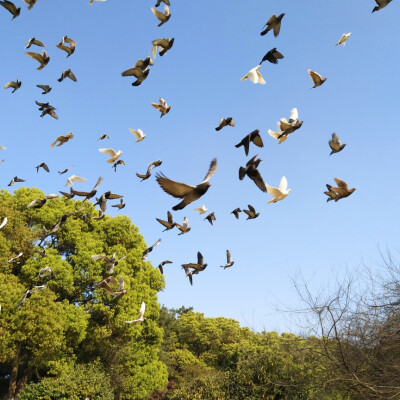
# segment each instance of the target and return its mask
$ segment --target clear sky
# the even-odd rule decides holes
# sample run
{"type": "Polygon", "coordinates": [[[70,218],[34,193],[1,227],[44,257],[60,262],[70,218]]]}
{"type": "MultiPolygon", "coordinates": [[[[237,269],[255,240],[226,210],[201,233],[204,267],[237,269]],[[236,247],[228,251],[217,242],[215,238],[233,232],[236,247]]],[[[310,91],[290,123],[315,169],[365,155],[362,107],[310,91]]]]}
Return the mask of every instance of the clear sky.
{"type": "MultiPolygon", "coordinates": [[[[161,237],[162,241],[147,258],[155,266],[168,258],[175,263],[165,266],[166,289],[158,297],[168,307],[192,306],[209,317],[220,316],[231,317],[254,329],[298,330],[293,321],[275,310],[275,305],[299,305],[292,279],[300,272],[316,288],[333,279],[337,271],[353,270],[363,264],[377,271],[381,262],[379,249],[398,249],[400,218],[400,186],[398,182],[400,137],[396,121],[400,89],[399,66],[400,57],[399,2],[394,1],[384,9],[371,15],[374,0],[309,0],[193,1],[171,0],[171,19],[161,27],[150,9],[156,1],[109,0],[88,5],[88,0],[40,0],[29,12],[22,0],[15,0],[22,13],[14,21],[6,9],[0,8],[1,85],[19,78],[23,87],[11,95],[11,89],[0,89],[1,119],[0,144],[8,148],[0,153],[5,162],[0,167],[1,187],[5,188],[15,174],[48,194],[63,190],[68,176],[74,174],[87,178],[87,182],[73,185],[77,189],[90,191],[100,175],[105,179],[98,191],[110,190],[124,195],[127,206],[118,213],[128,215],[139,228],[149,246],[161,237]],[[177,230],[165,232],[155,218],[166,219],[166,213],[179,201],[163,192],[155,180],[158,170],[173,180],[190,184],[200,184],[214,156],[218,161],[218,169],[205,196],[173,215],[179,223],[186,215],[193,230],[180,237],[177,230]],[[248,178],[239,182],[237,169],[256,153],[261,157],[260,171],[267,184],[277,187],[282,176],[286,176],[292,192],[282,202],[267,205],[270,196],[261,192],[248,178]],[[163,58],[158,55],[147,79],[138,87],[131,87],[133,80],[120,74],[150,53],[152,39],[175,37],[174,47],[163,58]],[[280,145],[267,134],[281,117],[288,117],[292,107],[297,107],[303,126],[280,145]],[[257,85],[239,80],[274,46],[286,57],[277,65],[263,62],[260,71],[268,84],[257,85]],[[358,189],[349,197],[338,202],[326,203],[325,184],[332,183],[336,176],[358,189]],[[42,71],[36,71],[38,63],[24,54],[27,41],[33,36],[45,43],[50,62],[42,71]],[[207,269],[195,277],[192,288],[180,265],[195,261],[199,249],[208,264],[207,269]],[[249,157],[233,146],[254,129],[259,129],[265,148],[250,147],[249,157]],[[116,174],[98,149],[103,147],[121,149],[126,166],[120,166],[116,174]],[[259,35],[271,15],[285,12],[279,37],[259,35]],[[59,121],[47,116],[41,118],[34,100],[49,102],[58,109],[59,121]],[[237,221],[230,212],[237,207],[246,208],[251,203],[261,214],[257,219],[246,221],[243,212],[237,221]],[[77,41],[76,52],[69,57],[55,46],[65,34],[77,41]],[[329,139],[334,131],[347,146],[341,153],[330,156],[329,139]],[[134,173],[145,173],[148,163],[160,159],[164,162],[147,181],[141,182],[134,173]],[[310,90],[312,83],[307,73],[309,68],[329,78],[322,87],[310,90]],[[217,219],[213,227],[192,209],[203,205],[215,213],[217,219]],[[162,96],[173,108],[164,118],[150,105],[162,96]],[[60,148],[49,148],[56,136],[74,132],[75,138],[60,148]],[[79,81],[57,82],[63,69],[71,68],[79,81]],[[237,125],[214,131],[220,119],[230,115],[237,125]],[[128,128],[142,129],[147,136],[143,142],[136,143],[128,128]],[[227,248],[236,264],[226,271],[218,266],[225,264],[227,248]],[[343,33],[353,32],[345,47],[335,45],[343,33]],[[35,84],[50,84],[53,90],[44,96],[35,84]],[[51,172],[36,171],[35,166],[45,160],[51,172]],[[59,176],[56,171],[74,165],[70,173],[59,176]],[[111,139],[97,142],[103,133],[108,133],[111,139]]],[[[116,214],[110,203],[107,212],[116,214]]],[[[34,46],[29,50],[40,52],[41,48],[34,46]]]]}

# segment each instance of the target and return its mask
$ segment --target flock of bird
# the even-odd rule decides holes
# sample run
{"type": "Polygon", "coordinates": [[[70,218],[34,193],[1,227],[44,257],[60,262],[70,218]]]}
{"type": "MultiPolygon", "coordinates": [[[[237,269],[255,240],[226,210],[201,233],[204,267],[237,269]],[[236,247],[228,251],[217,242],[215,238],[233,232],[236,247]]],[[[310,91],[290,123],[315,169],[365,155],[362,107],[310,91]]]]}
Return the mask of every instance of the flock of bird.
{"type": "MultiPolygon", "coordinates": [[[[90,192],[74,190],[73,183],[87,181],[82,177],[73,175],[68,178],[65,186],[70,186],[69,192],[59,191],[62,195],[70,199],[76,196],[84,198],[83,202],[94,197],[99,208],[99,217],[91,217],[89,213],[83,214],[86,209],[85,205],[74,212],[64,214],[48,232],[44,227],[39,237],[40,245],[49,237],[53,236],[67,219],[78,214],[85,220],[89,218],[96,220],[104,218],[108,200],[119,199],[119,203],[111,206],[120,209],[125,207],[123,196],[107,191],[97,198],[97,190],[103,180],[101,176],[90,192]]],[[[180,210],[205,195],[211,186],[210,181],[217,169],[217,158],[212,161],[204,178],[198,185],[191,185],[172,180],[161,173],[156,173],[156,180],[162,190],[171,196],[182,200],[171,209],[175,211],[180,210]]],[[[256,154],[245,165],[239,168],[239,179],[250,178],[261,191],[269,194],[272,198],[267,204],[284,200],[290,193],[286,176],[282,177],[278,187],[272,187],[264,181],[258,168],[261,160],[256,154]]],[[[133,86],[140,86],[148,77],[157,55],[164,56],[173,46],[175,38],[161,38],[152,41],[151,56],[139,60],[131,67],[121,73],[123,77],[136,77],[133,86]]],[[[112,256],[102,255],[92,255],[92,259],[106,263],[108,270],[104,279],[93,285],[93,289],[102,289],[111,296],[118,297],[126,293],[123,277],[119,277],[118,282],[113,275],[115,266],[127,256],[117,259],[115,252],[112,256]],[[109,285],[118,285],[116,291],[109,285]]],[[[302,127],[297,108],[293,108],[288,119],[283,117],[277,123],[277,131],[268,130],[268,134],[280,144],[287,140],[290,135],[302,127]]],[[[240,80],[258,84],[266,83],[260,71],[263,62],[277,63],[285,57],[275,47],[268,51],[257,66],[251,69],[240,80]]],[[[327,201],[338,201],[351,195],[356,189],[350,189],[346,182],[338,178],[333,178],[337,186],[327,185],[327,201]]],[[[181,265],[192,285],[193,277],[206,269],[207,264],[199,250],[196,261],[181,265]]],[[[168,22],[171,17],[169,0],[159,0],[151,11],[160,22],[159,27],[168,22]],[[157,9],[162,2],[165,3],[163,12],[157,9]]],[[[247,134],[235,147],[243,147],[247,157],[252,144],[260,148],[264,146],[260,133],[258,129],[247,134]]],[[[168,231],[176,227],[182,236],[191,230],[186,216],[181,225],[174,221],[172,213],[167,211],[167,220],[155,219],[168,231]]],[[[274,36],[278,37],[285,12],[277,16],[273,14],[265,24],[260,34],[263,36],[272,31],[274,36]]],[[[118,165],[126,165],[121,158],[122,151],[109,148],[100,148],[99,151],[111,158],[106,160],[116,172],[118,165]]],[[[74,54],[78,42],[65,35],[55,47],[66,53],[67,58],[74,54]]],[[[37,70],[43,70],[48,64],[51,58],[43,49],[41,53],[26,51],[26,55],[39,63],[37,70]]],[[[55,107],[47,103],[35,101],[43,118],[46,114],[58,120],[55,107]]],[[[241,211],[247,215],[247,219],[255,219],[260,215],[250,203],[247,209],[236,208],[231,212],[237,220],[241,211]]],[[[49,194],[42,198],[37,198],[27,204],[27,208],[41,208],[50,200],[60,196],[57,194],[49,194]]],[[[331,155],[342,151],[347,144],[342,144],[337,134],[333,133],[329,143],[331,155]]],[[[171,107],[161,96],[158,103],[150,103],[160,113],[160,118],[169,113],[171,107]]],[[[20,15],[21,9],[9,0],[1,0],[0,4],[11,13],[14,19],[20,15]]],[[[318,73],[309,69],[308,73],[315,88],[322,86],[328,79],[318,73]]],[[[135,173],[143,181],[149,179],[153,169],[162,165],[161,159],[149,163],[145,174],[135,173]]],[[[65,135],[60,135],[49,146],[61,146],[74,138],[73,132],[69,132],[65,135]]],[[[25,300],[35,292],[46,288],[46,284],[28,288],[17,307],[21,307],[25,300]]],[[[225,127],[236,127],[232,117],[221,118],[215,130],[219,131],[225,127]]],[[[77,83],[76,75],[70,69],[62,70],[58,83],[68,78],[77,83]]],[[[130,324],[138,324],[144,321],[145,303],[141,302],[138,319],[124,322],[130,324]]],[[[4,84],[5,89],[12,88],[12,94],[21,88],[22,82],[17,79],[4,84]]],[[[142,141],[147,137],[142,130],[129,128],[137,143],[142,141]]],[[[52,279],[54,274],[50,267],[39,271],[39,279],[52,279]]],[[[34,37],[29,39],[25,48],[29,50],[32,46],[45,47],[43,42],[34,37]]],[[[378,11],[386,7],[393,0],[375,0],[376,4],[372,12],[378,11]]],[[[230,251],[226,250],[226,264],[221,266],[224,270],[234,265],[230,251]]],[[[142,253],[142,260],[146,260],[150,252],[161,243],[160,239],[142,253]]],[[[342,34],[336,45],[345,46],[352,33],[342,34]]],[[[43,95],[47,94],[53,89],[49,84],[37,84],[43,95]]],[[[212,225],[216,219],[215,212],[211,212],[203,218],[212,225]]],[[[47,163],[43,162],[36,166],[37,172],[41,168],[50,173],[47,163]]],[[[208,210],[206,205],[193,209],[204,215],[208,210]]],[[[164,266],[173,262],[165,259],[158,267],[162,275],[164,266]]],[[[12,186],[18,182],[24,182],[24,179],[15,176],[8,186],[12,186]]],[[[31,10],[38,0],[23,0],[28,6],[31,10]]],[[[7,224],[8,220],[6,216],[0,225],[0,230],[7,224]]],[[[7,261],[11,263],[23,255],[21,253],[7,261]]],[[[73,166],[57,172],[61,175],[69,171],[73,166]]],[[[98,141],[110,138],[107,134],[103,134],[98,141]]],[[[93,4],[94,0],[90,0],[89,5],[93,4]]],[[[1,145],[0,150],[6,150],[1,145]]]]}

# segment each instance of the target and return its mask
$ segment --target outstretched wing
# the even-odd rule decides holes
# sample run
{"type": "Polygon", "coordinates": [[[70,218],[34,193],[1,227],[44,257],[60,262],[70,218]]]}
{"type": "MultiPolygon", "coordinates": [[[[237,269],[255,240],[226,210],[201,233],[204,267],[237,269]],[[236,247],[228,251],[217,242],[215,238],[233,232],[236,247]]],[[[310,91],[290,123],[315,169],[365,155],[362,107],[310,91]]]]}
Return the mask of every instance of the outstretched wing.
{"type": "Polygon", "coordinates": [[[279,187],[279,189],[281,192],[285,192],[287,190],[287,186],[288,186],[287,180],[285,176],[284,175],[281,179],[279,187]]]}
{"type": "Polygon", "coordinates": [[[188,194],[193,191],[194,187],[186,184],[173,181],[169,179],[161,174],[157,174],[156,179],[159,184],[164,191],[170,195],[177,198],[182,198],[186,196],[188,194]]]}
{"type": "Polygon", "coordinates": [[[208,171],[204,179],[203,179],[202,183],[206,182],[215,174],[217,167],[217,160],[218,159],[214,158],[211,163],[208,171]]]}

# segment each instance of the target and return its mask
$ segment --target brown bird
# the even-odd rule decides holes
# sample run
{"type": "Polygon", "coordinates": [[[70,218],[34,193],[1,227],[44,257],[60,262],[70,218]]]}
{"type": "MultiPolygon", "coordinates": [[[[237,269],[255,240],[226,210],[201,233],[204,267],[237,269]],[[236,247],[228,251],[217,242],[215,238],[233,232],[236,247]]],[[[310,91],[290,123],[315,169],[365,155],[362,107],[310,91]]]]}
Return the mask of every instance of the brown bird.
{"type": "Polygon", "coordinates": [[[164,13],[161,12],[152,7],[151,10],[158,20],[161,21],[158,25],[158,27],[162,26],[164,24],[170,19],[171,15],[168,5],[165,5],[164,8],[164,13]]]}
{"type": "Polygon", "coordinates": [[[137,173],[136,174],[137,177],[141,178],[141,182],[144,180],[148,179],[151,175],[151,171],[153,167],[157,167],[162,164],[162,161],[160,160],[159,160],[151,162],[148,166],[147,171],[145,175],[137,173]]]}
{"type": "Polygon", "coordinates": [[[156,242],[150,247],[145,250],[142,255],[142,260],[145,260],[150,252],[152,252],[153,248],[160,244],[161,243],[161,239],[160,239],[156,242]]]}
{"type": "Polygon", "coordinates": [[[150,66],[154,65],[154,63],[152,59],[148,55],[145,60],[140,59],[134,64],[134,68],[137,67],[141,69],[143,72],[150,64],[150,66]]]}
{"type": "Polygon", "coordinates": [[[74,136],[72,132],[70,132],[65,135],[61,135],[54,140],[50,146],[52,149],[57,143],[57,147],[58,147],[69,141],[69,140],[74,138],[74,136]]]}
{"type": "Polygon", "coordinates": [[[60,43],[63,44],[68,43],[70,45],[76,46],[77,42],[72,39],[67,36],[69,35],[65,35],[62,39],[60,43]]]}
{"type": "Polygon", "coordinates": [[[129,69],[122,72],[121,75],[124,76],[134,76],[138,79],[136,81],[132,83],[132,86],[138,86],[147,78],[150,71],[149,67],[143,70],[138,67],[134,67],[129,69]]]}
{"type": "Polygon", "coordinates": [[[269,61],[269,62],[274,64],[278,64],[278,59],[283,59],[284,57],[279,51],[278,52],[276,47],[267,52],[263,58],[260,63],[260,65],[265,61],[269,61]]]}
{"type": "Polygon", "coordinates": [[[39,88],[43,90],[42,94],[44,95],[45,94],[49,93],[52,89],[53,88],[48,85],[35,85],[39,88]]]}
{"type": "Polygon", "coordinates": [[[328,190],[323,193],[326,194],[328,196],[327,201],[328,202],[332,200],[338,201],[339,199],[339,194],[332,190],[332,186],[328,184],[326,184],[327,189],[328,190]]]}
{"type": "Polygon", "coordinates": [[[234,216],[237,218],[235,219],[239,219],[239,212],[241,212],[243,211],[239,208],[234,209],[231,213],[235,215],[234,216]]]}
{"type": "Polygon", "coordinates": [[[40,41],[33,37],[34,38],[29,39],[29,40],[26,46],[24,47],[27,49],[31,47],[32,45],[36,45],[40,47],[45,47],[45,45],[40,41]]]}
{"type": "Polygon", "coordinates": [[[119,204],[113,205],[111,206],[117,208],[119,209],[117,210],[119,210],[123,209],[126,205],[126,204],[123,199],[121,199],[119,204]]]}
{"type": "Polygon", "coordinates": [[[13,15],[13,16],[12,20],[19,16],[21,8],[17,8],[11,1],[5,0],[4,1],[0,1],[0,5],[1,5],[13,15]]]}
{"type": "Polygon", "coordinates": [[[37,198],[30,202],[27,206],[27,208],[40,208],[44,206],[47,202],[47,200],[53,199],[55,198],[59,198],[59,195],[55,194],[48,194],[50,195],[46,195],[43,199],[41,198],[37,198]]]}
{"type": "Polygon", "coordinates": [[[50,59],[45,50],[42,50],[42,55],[38,54],[40,53],[30,52],[25,52],[26,55],[34,59],[40,63],[40,66],[36,69],[39,70],[40,70],[44,68],[48,63],[50,59]]]}
{"type": "Polygon", "coordinates": [[[121,160],[117,160],[112,166],[112,169],[113,167],[115,172],[116,172],[118,164],[119,165],[126,165],[126,162],[120,159],[121,160]]]}
{"type": "Polygon", "coordinates": [[[160,2],[164,2],[166,5],[170,6],[170,1],[168,0],[157,0],[157,2],[155,6],[156,7],[157,7],[162,3],[160,2]]]}
{"type": "Polygon", "coordinates": [[[75,49],[75,45],[71,44],[69,46],[66,46],[61,42],[55,46],[61,50],[65,51],[67,54],[67,58],[74,53],[75,49]]]}
{"type": "Polygon", "coordinates": [[[228,126],[234,127],[235,126],[235,122],[234,122],[232,117],[227,117],[229,118],[222,118],[219,123],[219,126],[215,128],[216,131],[220,131],[223,127],[228,126]]]}
{"type": "Polygon", "coordinates": [[[22,82],[17,79],[16,81],[11,81],[5,84],[4,87],[5,89],[10,88],[12,87],[13,89],[12,93],[13,93],[22,86],[22,82]]]}
{"type": "Polygon", "coordinates": [[[37,172],[38,172],[40,168],[43,168],[46,172],[50,172],[50,171],[46,163],[44,162],[40,163],[40,164],[36,166],[37,172]]]}
{"type": "Polygon", "coordinates": [[[372,13],[380,10],[386,7],[392,0],[375,0],[376,4],[377,4],[372,11],[372,13]]]}
{"type": "Polygon", "coordinates": [[[341,142],[339,138],[335,133],[332,134],[332,138],[329,142],[329,145],[332,151],[331,151],[330,155],[337,153],[343,150],[343,148],[347,145],[345,144],[341,144],[341,142]]]}
{"type": "Polygon", "coordinates": [[[164,231],[170,230],[176,226],[176,224],[173,220],[173,217],[170,211],[168,211],[167,214],[167,221],[156,218],[157,221],[165,227],[164,231]]]}
{"type": "Polygon", "coordinates": [[[258,169],[258,165],[262,160],[261,159],[257,159],[258,155],[256,155],[246,163],[246,167],[240,167],[239,170],[239,180],[243,180],[246,175],[251,179],[253,180],[253,181],[261,191],[266,192],[267,190],[266,186],[260,173],[258,169]]]}
{"type": "Polygon", "coordinates": [[[26,181],[22,179],[17,177],[16,175],[10,182],[8,185],[8,186],[12,186],[17,182],[24,182],[26,181]]]}
{"type": "Polygon", "coordinates": [[[220,267],[225,269],[231,267],[234,263],[231,258],[231,254],[229,250],[226,251],[227,259],[227,264],[223,266],[220,266],[220,267]]]}
{"type": "Polygon", "coordinates": [[[60,82],[67,78],[68,78],[74,81],[75,82],[77,82],[77,79],[71,70],[72,69],[68,69],[63,71],[61,77],[57,80],[60,82]]]}
{"type": "Polygon", "coordinates": [[[331,198],[327,200],[334,199],[336,203],[339,199],[345,198],[351,195],[356,189],[356,188],[349,189],[348,185],[345,181],[341,180],[338,178],[334,178],[335,181],[338,186],[336,187],[331,187],[333,186],[328,187],[328,185],[327,185],[329,192],[335,192],[337,196],[333,196],[333,198],[331,194],[324,193],[326,194],[331,198]]]}
{"type": "Polygon", "coordinates": [[[117,291],[115,291],[108,285],[111,284],[117,284],[117,282],[113,276],[109,276],[98,283],[93,285],[93,288],[100,288],[104,289],[107,293],[115,297],[118,297],[126,293],[126,289],[124,289],[124,281],[123,277],[119,277],[119,286],[117,291]]]}
{"type": "Polygon", "coordinates": [[[209,214],[203,219],[205,220],[207,219],[210,224],[213,225],[213,221],[215,221],[216,220],[215,213],[213,212],[209,214]]]}
{"type": "Polygon", "coordinates": [[[262,37],[263,36],[273,29],[274,33],[274,35],[276,38],[279,34],[281,26],[281,22],[282,18],[286,15],[283,13],[278,16],[277,18],[275,14],[271,16],[264,26],[264,27],[267,26],[267,28],[261,32],[262,37]]]}
{"type": "Polygon", "coordinates": [[[169,112],[171,108],[171,106],[167,104],[165,100],[162,98],[160,98],[159,101],[160,104],[155,103],[151,103],[151,105],[155,108],[161,112],[160,119],[161,117],[169,112]]]}
{"type": "Polygon", "coordinates": [[[243,212],[245,212],[248,216],[247,220],[250,219],[254,219],[258,217],[260,213],[257,213],[253,206],[252,206],[249,204],[248,206],[249,210],[244,209],[243,212]]]}
{"type": "Polygon", "coordinates": [[[187,217],[184,217],[184,220],[182,225],[176,223],[176,227],[182,232],[177,235],[182,235],[189,232],[191,230],[191,226],[190,228],[189,225],[187,217]]]}
{"type": "Polygon", "coordinates": [[[155,60],[156,56],[157,49],[162,49],[159,53],[160,56],[166,55],[167,51],[171,49],[174,43],[175,38],[168,38],[170,39],[161,38],[159,39],[153,40],[152,42],[153,48],[152,46],[151,52],[153,56],[153,60],[154,58],[155,60]]]}
{"type": "Polygon", "coordinates": [[[90,192],[78,191],[74,190],[71,186],[71,193],[77,196],[81,196],[86,198],[83,201],[83,202],[90,199],[96,195],[97,193],[97,189],[101,183],[102,183],[103,179],[102,177],[99,177],[97,182],[93,188],[90,192]]]}
{"type": "Polygon", "coordinates": [[[28,10],[32,9],[34,5],[35,5],[38,0],[23,0],[27,5],[28,3],[28,10]]]}
{"type": "Polygon", "coordinates": [[[128,256],[126,254],[119,259],[117,261],[116,257],[116,253],[115,251],[111,257],[109,257],[105,255],[92,255],[91,258],[95,260],[98,260],[105,261],[108,268],[108,273],[109,275],[113,274],[115,267],[116,266],[128,256]]]}
{"type": "Polygon", "coordinates": [[[310,76],[314,84],[315,85],[311,88],[315,88],[322,85],[327,79],[327,77],[324,78],[323,79],[321,75],[309,69],[308,68],[308,73],[310,76]]]}
{"type": "Polygon", "coordinates": [[[263,147],[263,142],[258,129],[256,129],[243,138],[242,141],[235,145],[236,148],[243,146],[247,157],[249,150],[250,142],[253,142],[256,146],[261,147],[263,147]]]}
{"type": "Polygon", "coordinates": [[[186,184],[173,181],[161,174],[157,174],[156,177],[157,181],[163,190],[167,193],[174,197],[183,199],[184,200],[172,208],[175,211],[183,209],[187,205],[198,199],[205,194],[211,185],[208,181],[209,181],[216,171],[217,167],[217,160],[213,159],[211,163],[208,171],[205,177],[201,183],[195,186],[191,186],[186,184]]]}
{"type": "Polygon", "coordinates": [[[98,142],[107,138],[108,139],[109,139],[109,135],[106,133],[102,135],[101,135],[99,139],[98,138],[98,142]]]}
{"type": "Polygon", "coordinates": [[[158,265],[159,271],[160,269],[161,274],[163,274],[163,266],[166,264],[170,264],[174,262],[167,260],[166,260],[162,262],[158,265]]]}
{"type": "Polygon", "coordinates": [[[194,263],[182,264],[182,267],[185,271],[187,277],[188,275],[191,286],[193,284],[192,279],[193,274],[197,274],[200,272],[205,270],[208,264],[204,263],[204,259],[201,253],[199,251],[197,254],[197,263],[194,263]],[[191,267],[192,271],[188,271],[191,267]]]}
{"type": "Polygon", "coordinates": [[[52,106],[48,103],[44,103],[38,102],[36,99],[35,103],[39,106],[39,110],[43,112],[42,113],[40,117],[42,117],[48,114],[49,115],[56,119],[58,119],[58,115],[54,111],[56,108],[52,106]]]}

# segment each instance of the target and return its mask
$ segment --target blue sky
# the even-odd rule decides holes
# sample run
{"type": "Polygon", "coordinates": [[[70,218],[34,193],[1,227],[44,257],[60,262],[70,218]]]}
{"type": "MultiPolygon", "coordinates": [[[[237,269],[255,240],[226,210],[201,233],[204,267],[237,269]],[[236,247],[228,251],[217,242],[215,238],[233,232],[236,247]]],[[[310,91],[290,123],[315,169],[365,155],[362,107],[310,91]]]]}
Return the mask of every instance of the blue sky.
{"type": "MultiPolygon", "coordinates": [[[[316,288],[333,279],[337,271],[354,270],[362,264],[378,272],[381,263],[379,248],[397,250],[399,235],[400,188],[396,179],[400,165],[398,151],[400,144],[396,121],[400,83],[398,71],[400,49],[398,21],[399,5],[396,1],[373,15],[374,0],[330,0],[229,2],[225,0],[194,2],[171,0],[171,19],[160,28],[150,9],[156,2],[111,0],[104,2],[41,0],[29,12],[21,0],[15,0],[22,14],[13,21],[5,9],[0,9],[1,61],[0,72],[2,85],[17,78],[22,81],[22,88],[11,95],[11,89],[0,91],[2,118],[0,144],[8,148],[0,154],[6,160],[0,167],[3,189],[15,174],[47,193],[62,191],[69,173],[59,176],[56,171],[74,165],[70,173],[88,178],[87,182],[74,185],[79,190],[91,190],[100,175],[105,179],[99,191],[111,190],[124,195],[127,206],[122,210],[139,228],[149,246],[162,237],[162,242],[148,257],[155,267],[166,258],[175,262],[165,267],[166,288],[159,296],[160,302],[169,307],[191,306],[208,316],[232,317],[255,329],[298,330],[295,322],[275,309],[275,305],[299,305],[292,278],[300,273],[316,288]],[[199,200],[173,216],[179,223],[186,215],[193,230],[179,237],[176,230],[163,232],[155,217],[166,219],[166,213],[179,201],[163,192],[154,179],[157,170],[176,181],[195,184],[201,182],[213,157],[218,158],[218,169],[211,181],[211,189],[199,200]],[[250,180],[238,181],[238,168],[257,153],[263,160],[258,169],[268,184],[276,187],[284,174],[292,191],[283,202],[267,205],[270,196],[261,192],[250,180]],[[131,87],[132,78],[121,78],[121,72],[149,54],[152,39],[176,37],[174,46],[164,57],[157,57],[147,80],[139,87],[131,87]],[[304,126],[281,145],[267,134],[281,117],[288,117],[292,107],[297,107],[304,126]],[[260,70],[268,84],[258,85],[239,81],[274,46],[286,57],[277,65],[264,62],[260,70]],[[353,195],[336,203],[326,203],[325,184],[332,183],[335,176],[358,188],[353,195]],[[38,63],[24,54],[27,41],[31,36],[43,41],[51,60],[43,70],[37,72],[38,63]],[[179,265],[194,261],[200,249],[208,265],[207,269],[195,278],[192,288],[179,265]],[[254,129],[260,129],[265,148],[250,147],[249,157],[233,146],[254,129]],[[103,146],[121,150],[126,164],[115,173],[98,150],[103,146]],[[279,37],[259,35],[263,26],[272,14],[286,12],[279,37]],[[251,203],[261,214],[256,220],[245,221],[243,212],[237,221],[230,212],[237,207],[246,208],[251,203]],[[59,120],[40,116],[34,100],[49,102],[58,109],[59,120]],[[79,43],[71,58],[54,46],[67,34],[79,43]],[[341,153],[329,157],[328,141],[334,131],[347,146],[341,153]],[[147,181],[141,182],[134,173],[145,173],[148,163],[159,158],[164,162],[147,181]],[[309,68],[329,78],[322,87],[310,90],[312,83],[307,73],[309,68]],[[213,227],[192,209],[203,205],[215,213],[217,219],[213,227]],[[150,104],[157,101],[162,96],[173,108],[163,119],[150,104]],[[71,130],[76,137],[62,147],[49,149],[53,139],[71,130]],[[57,82],[63,69],[71,68],[79,81],[57,82]],[[230,115],[237,125],[214,131],[220,119],[230,115]],[[128,128],[142,129],[147,136],[143,142],[136,143],[128,128]],[[218,267],[226,262],[226,249],[230,249],[235,265],[225,271],[218,267]],[[346,47],[334,46],[342,34],[352,32],[346,47]],[[36,172],[35,166],[45,160],[52,173],[36,172]],[[35,84],[51,84],[53,91],[44,96],[35,84]],[[103,133],[108,133],[111,139],[97,142],[103,133]]],[[[113,216],[117,212],[110,206],[107,211],[113,216]]],[[[40,52],[35,46],[29,50],[40,52]]]]}

